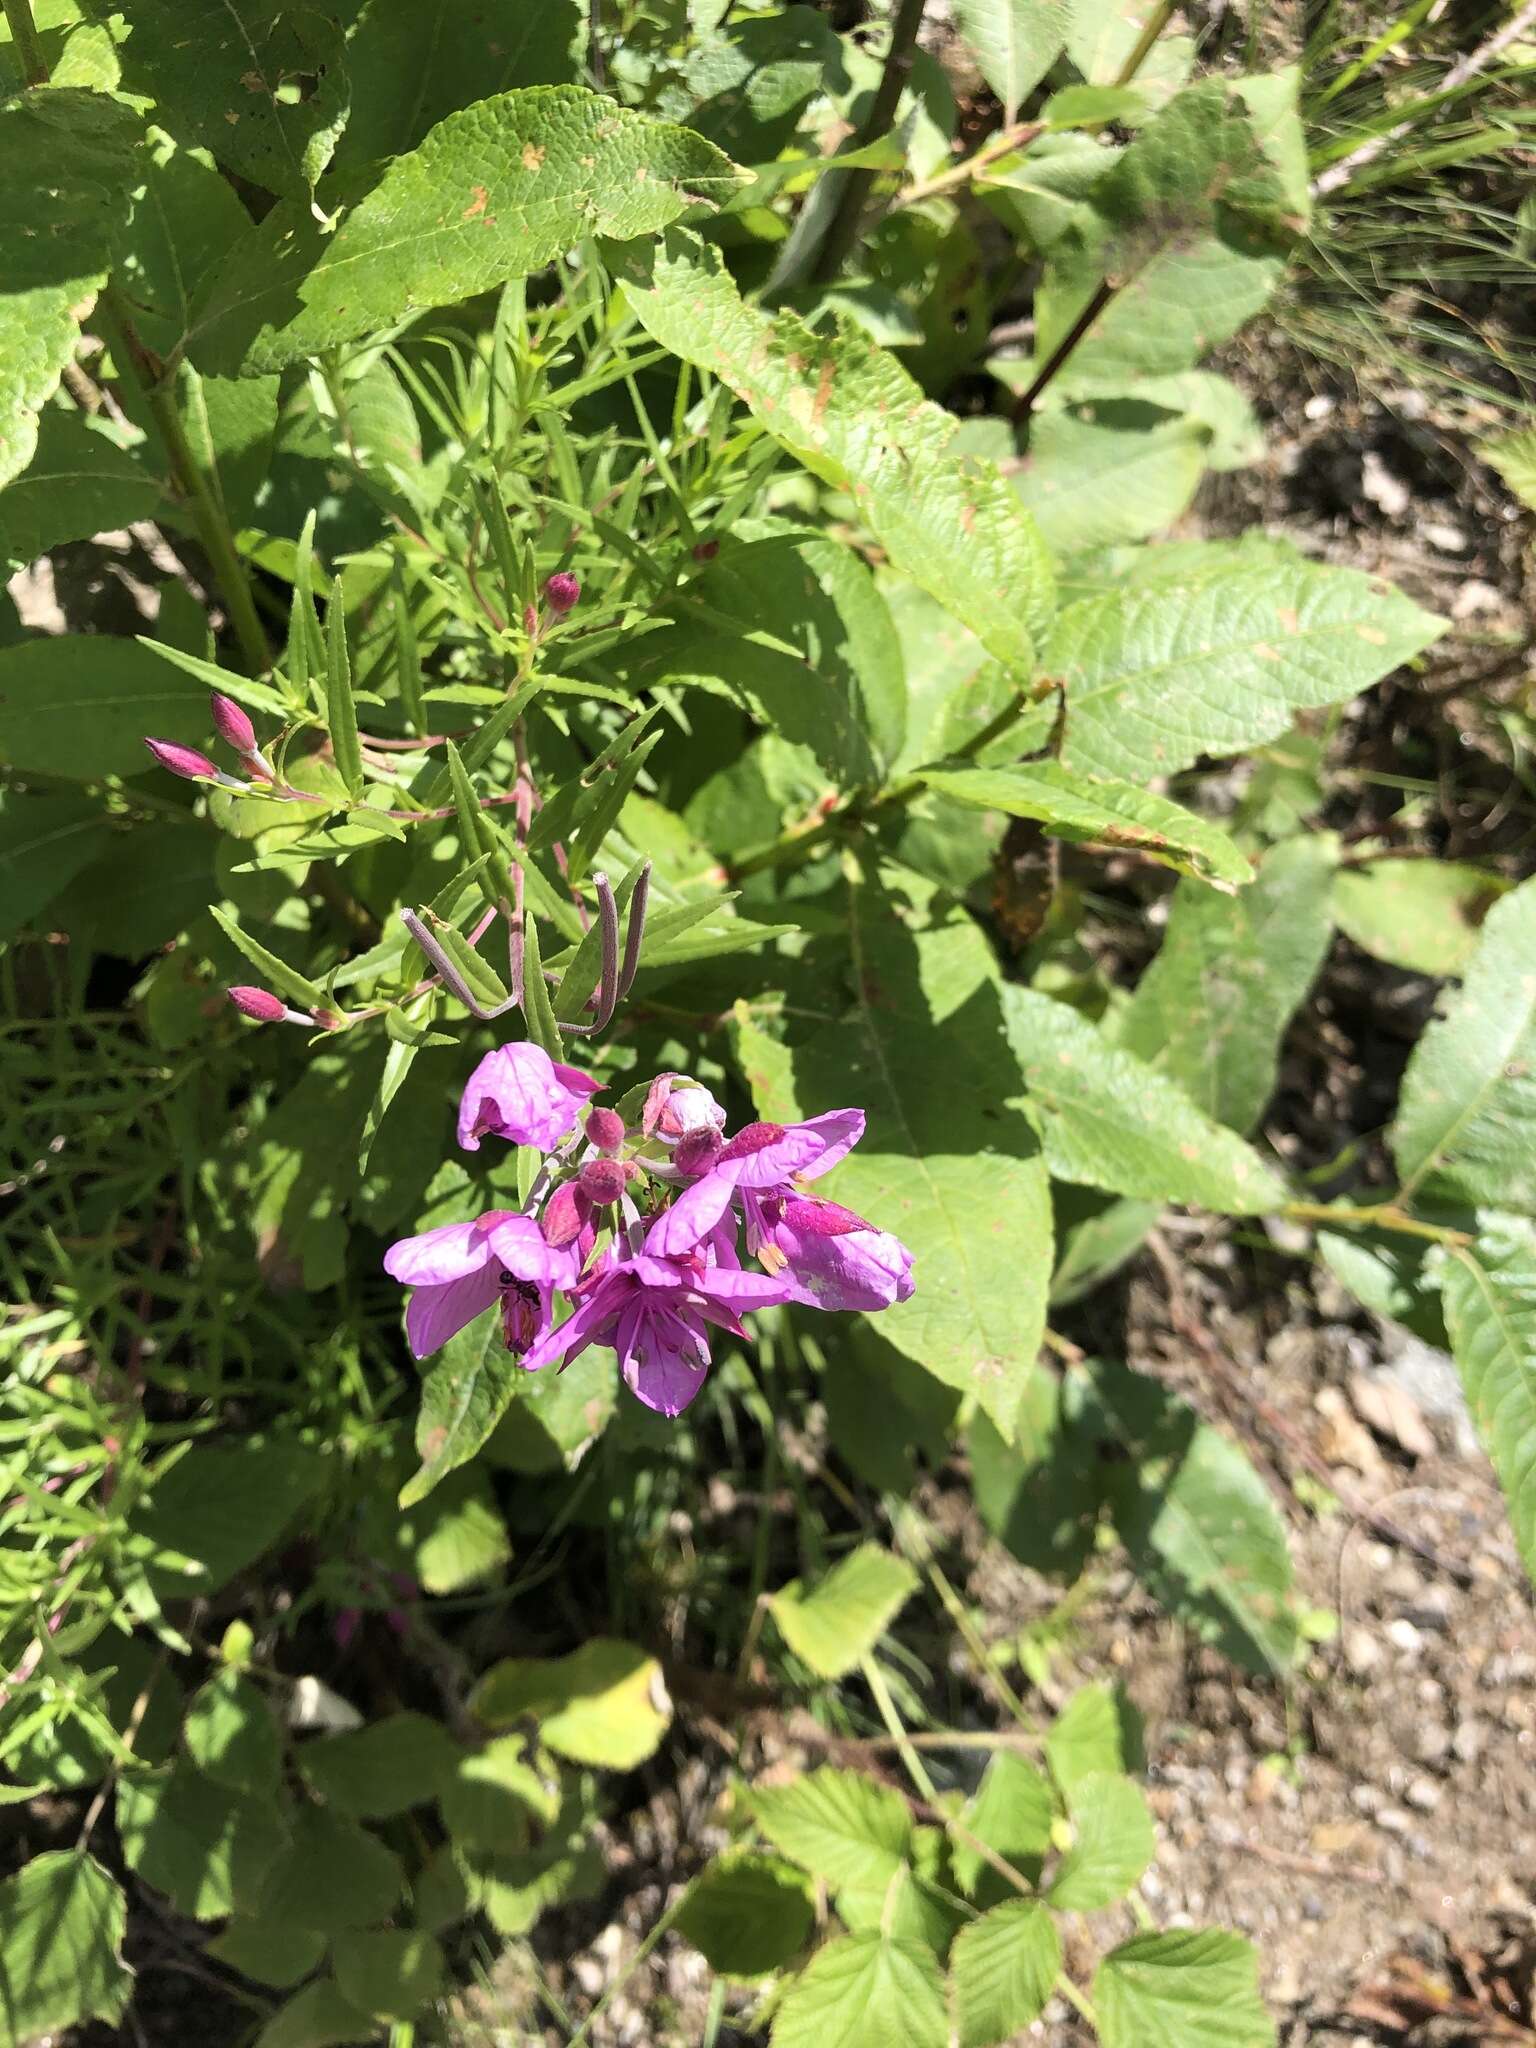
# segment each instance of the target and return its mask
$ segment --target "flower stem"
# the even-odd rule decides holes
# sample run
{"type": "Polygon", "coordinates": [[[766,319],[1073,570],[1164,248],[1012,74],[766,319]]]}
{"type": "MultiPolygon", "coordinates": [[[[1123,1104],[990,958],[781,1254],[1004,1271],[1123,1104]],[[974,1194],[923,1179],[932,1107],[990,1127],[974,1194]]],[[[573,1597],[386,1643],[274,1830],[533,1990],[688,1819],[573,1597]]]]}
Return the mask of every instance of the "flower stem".
{"type": "MultiPolygon", "coordinates": [[[[884,68],[866,120],[858,136],[857,146],[863,148],[879,140],[891,130],[910,71],[926,0],[899,0],[884,68]]],[[[825,284],[838,274],[856,241],[863,208],[877,172],[865,166],[841,173],[841,187],[836,207],[812,269],[812,282],[825,284]]]]}
{"type": "Polygon", "coordinates": [[[20,66],[24,85],[29,88],[46,84],[49,79],[49,70],[36,29],[29,0],[4,0],[4,11],[20,66]]]}
{"type": "Polygon", "coordinates": [[[1423,1221],[1408,1214],[1394,1202],[1362,1206],[1300,1202],[1285,1204],[1280,1214],[1294,1221],[1327,1225],[1348,1229],[1380,1229],[1454,1247],[1465,1246],[1473,1242],[1471,1234],[1423,1221]]]}
{"type": "Polygon", "coordinates": [[[1173,14],[1176,0],[1159,0],[1159,4],[1153,8],[1140,34],[1113,82],[1114,86],[1122,88],[1131,83],[1173,14]]]}

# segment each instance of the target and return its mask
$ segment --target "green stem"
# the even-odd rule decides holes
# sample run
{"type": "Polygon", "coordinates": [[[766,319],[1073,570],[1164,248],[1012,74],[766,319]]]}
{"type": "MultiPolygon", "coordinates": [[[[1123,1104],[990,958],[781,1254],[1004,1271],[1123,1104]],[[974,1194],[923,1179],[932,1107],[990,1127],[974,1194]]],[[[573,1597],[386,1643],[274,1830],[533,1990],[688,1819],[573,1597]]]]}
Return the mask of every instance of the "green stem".
{"type": "Polygon", "coordinates": [[[912,1745],[884,1679],[872,1655],[866,1653],[860,1660],[860,1666],[877,1708],[907,1771],[922,1798],[931,1804],[937,1804],[939,1795],[926,1768],[912,1745]]]}
{"type": "Polygon", "coordinates": [[[1092,2004],[1064,1972],[1057,1976],[1055,1989],[1070,2002],[1095,2033],[1099,2033],[1099,2020],[1092,2004]]]}
{"type": "Polygon", "coordinates": [[[29,0],[4,0],[4,11],[19,62],[24,84],[29,88],[47,84],[50,74],[37,32],[29,0]]]}
{"type": "Polygon", "coordinates": [[[140,340],[116,291],[110,286],[101,294],[100,307],[123,341],[122,356],[139,381],[166,452],[174,479],[190,503],[197,528],[249,672],[259,676],[271,667],[271,652],[227,516],[214,484],[195,456],[177,405],[173,377],[140,340]]]}
{"type": "MultiPolygon", "coordinates": [[[[926,0],[899,0],[884,68],[868,116],[856,140],[861,149],[879,140],[891,130],[910,69],[926,0]]],[[[812,269],[812,282],[825,284],[837,275],[855,244],[864,206],[877,172],[863,167],[841,173],[841,187],[837,204],[812,269]]]]}
{"type": "Polygon", "coordinates": [[[1474,1241],[1468,1233],[1422,1221],[1409,1215],[1396,1204],[1391,1202],[1363,1206],[1292,1202],[1285,1205],[1280,1213],[1291,1220],[1328,1225],[1349,1229],[1377,1228],[1454,1247],[1465,1246],[1474,1241]]]}
{"type": "Polygon", "coordinates": [[[1124,87],[1132,81],[1174,12],[1175,0],[1159,0],[1159,4],[1153,10],[1113,83],[1115,87],[1124,87]]]}
{"type": "Polygon", "coordinates": [[[628,1963],[605,1992],[567,2044],[567,2048],[578,2048],[589,2039],[592,2028],[611,2002],[630,1980],[663,1936],[670,1928],[683,1901],[681,1895],[676,1903],[658,1918],[628,1963]]]}

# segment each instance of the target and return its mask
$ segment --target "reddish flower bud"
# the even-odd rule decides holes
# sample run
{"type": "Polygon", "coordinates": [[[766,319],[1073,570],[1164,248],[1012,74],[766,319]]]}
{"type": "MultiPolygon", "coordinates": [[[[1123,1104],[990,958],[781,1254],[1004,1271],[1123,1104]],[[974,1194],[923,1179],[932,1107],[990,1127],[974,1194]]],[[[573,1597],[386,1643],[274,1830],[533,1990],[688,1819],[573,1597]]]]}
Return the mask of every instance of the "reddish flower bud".
{"type": "Polygon", "coordinates": [[[287,1016],[287,1007],[278,997],[259,987],[247,985],[235,985],[226,990],[229,999],[244,1015],[262,1023],[281,1021],[287,1016]]]}
{"type": "Polygon", "coordinates": [[[523,617],[523,625],[525,633],[530,637],[537,637],[539,621],[536,608],[532,604],[524,606],[523,617]]]}
{"type": "Polygon", "coordinates": [[[577,1187],[568,1183],[556,1189],[545,1208],[542,1224],[544,1237],[551,1246],[560,1247],[574,1242],[580,1235],[591,1209],[590,1199],[577,1187]]]}
{"type": "Polygon", "coordinates": [[[145,736],[144,743],[158,764],[173,774],[186,779],[220,779],[222,772],[208,756],[195,749],[177,743],[145,736]]]}
{"type": "Polygon", "coordinates": [[[682,1174],[692,1177],[706,1173],[714,1166],[722,1151],[722,1142],[718,1133],[712,1129],[706,1128],[693,1131],[684,1137],[673,1151],[673,1162],[682,1174]]]}
{"type": "Polygon", "coordinates": [[[572,574],[563,571],[552,574],[547,580],[544,587],[544,596],[550,610],[557,616],[562,616],[572,610],[579,600],[581,593],[580,581],[572,574]]]}
{"type": "Polygon", "coordinates": [[[258,744],[254,726],[245,711],[227,695],[216,691],[210,694],[210,708],[212,723],[219,736],[241,756],[257,751],[258,744]]]}
{"type": "Polygon", "coordinates": [[[584,1127],[586,1137],[599,1151],[608,1154],[616,1154],[623,1145],[626,1133],[624,1121],[615,1110],[596,1106],[588,1112],[584,1127]]]}
{"type": "Polygon", "coordinates": [[[759,1121],[746,1125],[725,1146],[721,1156],[724,1162],[747,1158],[779,1142],[785,1135],[784,1126],[775,1123],[759,1121]]]}
{"type": "Polygon", "coordinates": [[[625,1166],[616,1160],[604,1159],[587,1161],[579,1172],[579,1189],[594,1205],[605,1206],[615,1202],[623,1192],[627,1177],[625,1166]]]}
{"type": "Polygon", "coordinates": [[[691,549],[692,558],[699,562],[707,562],[713,560],[719,553],[720,544],[718,540],[710,539],[697,544],[691,549]]]}

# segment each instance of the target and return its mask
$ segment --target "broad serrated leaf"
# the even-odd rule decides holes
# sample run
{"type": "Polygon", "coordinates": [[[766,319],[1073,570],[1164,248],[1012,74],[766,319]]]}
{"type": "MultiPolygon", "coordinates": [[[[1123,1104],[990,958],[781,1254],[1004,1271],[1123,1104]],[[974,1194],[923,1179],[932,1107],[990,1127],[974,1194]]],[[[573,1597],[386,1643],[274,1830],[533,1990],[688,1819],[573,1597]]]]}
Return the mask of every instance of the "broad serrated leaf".
{"type": "Polygon", "coordinates": [[[522,1368],[519,1359],[507,1349],[499,1316],[487,1310],[448,1341],[423,1379],[415,1436],[421,1467],[400,1490],[399,1505],[406,1509],[425,1499],[445,1475],[468,1462],[485,1442],[515,1395],[522,1368]]]}
{"type": "Polygon", "coordinates": [[[160,486],[138,457],[126,451],[83,414],[50,407],[40,417],[36,450],[27,469],[0,493],[0,555],[20,563],[29,562],[48,549],[152,516],[160,501],[160,486]]]}
{"type": "Polygon", "coordinates": [[[827,2048],[831,2042],[850,2048],[947,2048],[949,2035],[942,1976],[932,1950],[916,1942],[889,1940],[877,1930],[840,1937],[823,1948],[791,1985],[775,2015],[771,2036],[772,2048],[827,2048]]]}
{"type": "Polygon", "coordinates": [[[1536,1580],[1536,1247],[1529,1225],[1489,1214],[1473,1246],[1449,1251],[1441,1276],[1441,1293],[1450,1340],[1476,1426],[1503,1488],[1517,1543],[1528,1574],[1536,1580]]]}
{"type": "Polygon", "coordinates": [[[1047,1159],[1056,1176],[1125,1195],[1200,1205],[1236,1215],[1277,1209],[1287,1200],[1283,1184],[1243,1140],[1210,1120],[1178,1087],[1133,1056],[1108,1043],[1095,1025],[1066,1005],[1012,983],[1000,991],[1008,1034],[1033,1111],[1038,1115],[1047,1159]]]}
{"type": "Polygon", "coordinates": [[[1070,15],[1069,0],[958,0],[954,10],[955,25],[970,48],[988,85],[1003,105],[1005,122],[1013,122],[1024,99],[1047,73],[1064,47],[1070,15]]]}
{"type": "Polygon", "coordinates": [[[1234,898],[1182,885],[1175,893],[1161,947],[1117,1022],[1117,1043],[1181,1085],[1188,1097],[1218,1122],[1245,1133],[1254,1127],[1273,1090],[1283,1035],[1321,967],[1331,936],[1330,892],[1336,873],[1337,845],[1330,835],[1315,835],[1284,842],[1263,854],[1255,879],[1234,898]]]}
{"type": "Polygon", "coordinates": [[[719,201],[735,189],[740,175],[726,157],[690,130],[657,122],[574,85],[508,92],[446,116],[411,153],[394,161],[374,189],[327,238],[299,201],[278,206],[230,254],[208,284],[199,307],[191,349],[194,360],[215,371],[260,374],[396,323],[409,314],[465,298],[544,267],[573,242],[593,233],[621,238],[655,234],[695,203],[719,201]]]}
{"type": "Polygon", "coordinates": [[[101,806],[82,797],[34,795],[0,792],[0,944],[9,940],[112,843],[112,825],[101,806]]]}
{"type": "Polygon", "coordinates": [[[563,1658],[506,1659],[490,1668],[476,1690],[470,1708],[488,1727],[507,1725],[529,1715],[538,1721],[541,1742],[571,1761],[614,1769],[630,1769],[655,1752],[671,1721],[672,1708],[658,1660],[631,1644],[598,1636],[563,1658]]]}
{"type": "Polygon", "coordinates": [[[121,55],[124,88],[155,100],[157,122],[181,142],[206,148],[226,166],[269,192],[302,197],[304,204],[328,161],[347,116],[349,97],[342,32],[335,18],[317,8],[282,4],[282,0],[224,0],[211,12],[196,0],[127,0],[123,11],[130,30],[121,55]]]}
{"type": "Polygon", "coordinates": [[[1063,1911],[1094,1911],[1119,1901],[1132,1889],[1150,1863],[1156,1850],[1152,1820],[1140,1788],[1128,1777],[1094,1772],[1077,1781],[1067,1799],[1074,1837],[1046,1894],[1052,1906],[1063,1911]]]}
{"type": "Polygon", "coordinates": [[[904,1866],[912,1844],[912,1821],[901,1795],[859,1774],[825,1766],[785,1785],[754,1788],[750,1796],[752,1810],[769,1841],[791,1860],[835,1889],[886,1886],[904,1866]]]}
{"type": "Polygon", "coordinates": [[[1043,1906],[1021,1897],[1005,1901],[957,1934],[949,1958],[950,1981],[957,2011],[959,2048],[991,2048],[1011,2040],[1037,2019],[1051,1993],[1061,1968],[1061,1944],[1051,1915],[1043,1906]]]}
{"type": "Polygon", "coordinates": [[[1263,1673],[1289,1669],[1299,1642],[1292,1600],[1292,1571],[1286,1529],[1270,1493],[1241,1449],[1197,1417],[1194,1411],[1148,1376],[1097,1362],[1090,1368],[1109,1437],[1125,1455],[1114,1464],[1107,1483],[1116,1526],[1136,1569],[1159,1599],[1198,1635],[1246,1667],[1263,1673]]]}
{"type": "Polygon", "coordinates": [[[807,1592],[797,1579],[769,1598],[769,1606],[789,1648],[820,1677],[828,1680],[845,1676],[873,1648],[919,1582],[910,1565],[873,1543],[864,1543],[807,1592]]]}
{"type": "Polygon", "coordinates": [[[15,768],[81,781],[108,775],[132,776],[152,771],[154,764],[142,741],[146,734],[204,747],[208,739],[207,698],[197,684],[135,641],[103,635],[60,634],[33,638],[0,650],[0,754],[15,768]]]}
{"type": "Polygon", "coordinates": [[[1222,827],[1135,784],[1082,775],[1049,760],[1024,762],[1011,767],[922,770],[922,780],[930,787],[968,806],[1041,821],[1050,835],[1135,849],[1164,865],[1228,892],[1250,881],[1254,870],[1222,827]]]}
{"type": "Polygon", "coordinates": [[[326,1949],[325,1937],[318,1932],[288,1924],[236,1915],[220,1935],[207,1945],[207,1955],[246,1977],[275,1988],[289,1988],[316,1969],[326,1949]]]}
{"type": "Polygon", "coordinates": [[[308,1983],[274,2013],[256,2037],[252,2048],[343,2048],[343,2044],[364,2044],[376,2040],[378,2030],[371,2016],[358,2010],[344,1997],[333,1978],[324,1975],[308,1983]]]}
{"type": "Polygon", "coordinates": [[[180,1913],[199,1919],[221,1919],[236,1910],[255,1910],[267,1876],[284,1850],[287,1837],[280,1811],[271,1793],[258,1799],[217,1784],[183,1760],[162,1771],[125,1776],[118,1784],[116,1803],[117,1828],[125,1859],[141,1881],[164,1893],[180,1913]]]}
{"type": "Polygon", "coordinates": [[[1506,878],[1467,863],[1435,860],[1381,859],[1339,873],[1332,889],[1332,909],[1339,926],[1354,943],[1375,958],[1413,972],[1438,976],[1459,975],[1471,958],[1487,913],[1508,889],[1506,878]]]}
{"type": "Polygon", "coordinates": [[[999,1750],[990,1760],[980,1786],[964,1810],[952,1840],[951,1857],[956,1881],[967,1894],[987,1900],[1007,1894],[1004,1880],[981,1853],[980,1844],[994,1851],[1032,1881],[1038,1880],[1042,1863],[1052,1844],[1052,1826],[1056,1810],[1050,1783],[1033,1764],[1007,1750],[999,1750]]]}
{"type": "Polygon", "coordinates": [[[461,1752],[441,1724],[415,1712],[405,1711],[387,1716],[363,1728],[336,1734],[305,1745],[300,1752],[300,1769],[311,1787],[340,1813],[359,1818],[380,1818],[402,1812],[437,1795],[452,1776],[461,1752]]]}
{"type": "Polygon", "coordinates": [[[380,2020],[415,2023],[438,1996],[443,1984],[444,1962],[440,1945],[431,1933],[390,1929],[350,1931],[337,1936],[333,1948],[333,1963],[339,1988],[349,2003],[380,2020]]]}
{"type": "Polygon", "coordinates": [[[869,1124],[862,1145],[825,1185],[834,1199],[903,1239],[914,1255],[915,1293],[881,1316],[880,1336],[948,1385],[973,1394],[1006,1435],[1040,1343],[1051,1258],[1051,1220],[1044,1158],[1032,1124],[1010,1100],[1019,1094],[1017,1069],[1002,1039],[1001,1000],[991,948],[972,919],[956,911],[936,912],[931,923],[904,924],[891,897],[876,889],[850,884],[846,899],[854,1004],[845,1020],[813,1037],[795,1056],[795,1086],[808,1115],[854,1102],[865,1109],[869,1124]]]}
{"type": "Polygon", "coordinates": [[[956,419],[930,403],[896,360],[851,328],[815,334],[792,314],[768,315],[743,302],[719,252],[675,231],[658,245],[628,250],[619,274],[642,324],[664,347],[719,378],[742,399],[768,432],[818,476],[847,491],[891,562],[965,622],[999,660],[1028,671],[1053,604],[1053,578],[1044,544],[1028,515],[993,466],[953,453],[956,419]]]}
{"type": "MultiPolygon", "coordinates": [[[[1421,651],[1443,632],[1446,623],[1358,572],[1311,563],[1281,547],[1189,553],[1180,545],[1140,551],[1138,580],[1071,603],[1060,612],[1042,656],[1044,669],[1064,685],[1068,704],[1063,763],[1080,772],[1144,781],[1174,773],[1203,757],[1236,754],[1290,730],[1299,712],[1350,698],[1421,651]]],[[[1018,732],[1019,747],[1044,744],[1053,714],[1045,708],[1018,732]]]]}
{"type": "Polygon", "coordinates": [[[1461,986],[1416,1044],[1405,1074],[1391,1144],[1407,1193],[1422,1188],[1472,1203],[1527,1214],[1536,1213],[1536,881],[1527,881],[1497,904],[1488,915],[1461,986]]]}
{"type": "Polygon", "coordinates": [[[295,1814],[290,1841],[268,1868],[256,1909],[260,1916],[332,1934],[369,1925],[389,1916],[400,1896],[404,1874],[397,1858],[374,1836],[353,1822],[316,1806],[301,1806],[295,1814]]]}
{"type": "Polygon", "coordinates": [[[1077,1578],[1092,1550],[1104,1497],[1098,1445],[1092,1429],[1084,1425],[1082,1386],[1076,1375],[1063,1380],[1039,1367],[1026,1378],[1007,1442],[985,1415],[974,1416],[967,1433],[976,1503],[985,1523],[1015,1556],[1034,1570],[1070,1581],[1077,1578]]]}
{"type": "Polygon", "coordinates": [[[141,342],[163,359],[173,357],[188,331],[194,294],[202,280],[252,224],[230,182],[203,156],[175,147],[168,136],[155,133],[141,153],[137,169],[138,186],[132,218],[115,233],[112,248],[114,286],[141,342]]]}
{"type": "Polygon", "coordinates": [[[1081,406],[1041,413],[1031,425],[1027,458],[1014,483],[1018,496],[1033,515],[1047,543],[1062,556],[1090,548],[1144,539],[1170,526],[1188,506],[1203,472],[1209,435],[1196,418],[1183,418],[1144,397],[1103,397],[1081,406]]]}
{"type": "Polygon", "coordinates": [[[121,1888],[94,1859],[77,1850],[42,1853],[0,1884],[0,2010],[7,2040],[16,2044],[70,2029],[95,2017],[111,2023],[119,2018],[132,1990],[133,1976],[120,1957],[128,1908],[121,1888]]]}
{"type": "Polygon", "coordinates": [[[110,237],[128,216],[132,198],[134,153],[143,123],[126,105],[104,93],[60,87],[31,89],[0,107],[0,245],[6,249],[6,267],[0,283],[0,487],[27,468],[36,447],[39,413],[75,352],[80,325],[107,275],[110,237]]]}
{"type": "Polygon", "coordinates": [[[133,1517],[129,1528],[143,1543],[198,1565],[197,1573],[180,1567],[177,1591],[181,1597],[214,1593],[277,1541],[303,1505],[321,1488],[327,1467],[322,1455],[293,1439],[276,1437],[227,1445],[196,1443],[163,1473],[133,1517]]]}
{"type": "Polygon", "coordinates": [[[182,1733],[190,1758],[203,1774],[225,1788],[260,1798],[276,1791],[281,1761],[281,1737],[265,1696],[251,1680],[228,1667],[207,1681],[190,1701],[182,1733]]]}
{"type": "Polygon", "coordinates": [[[713,1858],[690,1886],[673,1923],[679,1933],[701,1951],[712,1970],[726,1977],[747,1978],[762,1976],[786,1964],[808,1940],[814,1921],[814,1901],[807,1876],[780,1859],[745,1850],[713,1858]]]}
{"type": "Polygon", "coordinates": [[[1093,1978],[1092,1996],[1104,2048],[1274,2048],[1276,2030],[1259,1997],[1256,1953],[1245,1939],[1221,1929],[1183,1929],[1135,1936],[1102,1959],[1093,1978]]]}
{"type": "Polygon", "coordinates": [[[1509,489],[1527,508],[1536,509],[1536,427],[1526,427],[1480,442],[1476,450],[1479,456],[1494,467],[1509,489]]]}
{"type": "Polygon", "coordinates": [[[1045,1737],[1046,1754],[1054,1780],[1069,1799],[1084,1778],[1105,1773],[1123,1775],[1142,1770],[1144,1762],[1140,1717],[1121,1691],[1101,1682],[1080,1687],[1061,1710],[1045,1737]]]}

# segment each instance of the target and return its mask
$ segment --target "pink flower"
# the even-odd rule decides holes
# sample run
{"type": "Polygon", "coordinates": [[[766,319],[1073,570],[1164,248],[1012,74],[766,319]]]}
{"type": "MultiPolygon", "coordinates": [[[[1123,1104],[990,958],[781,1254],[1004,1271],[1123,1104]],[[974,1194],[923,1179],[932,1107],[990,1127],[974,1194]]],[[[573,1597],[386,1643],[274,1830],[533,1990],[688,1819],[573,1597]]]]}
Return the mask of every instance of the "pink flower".
{"type": "Polygon", "coordinates": [[[195,780],[225,780],[223,773],[209,757],[198,750],[178,743],[146,736],[143,742],[157,763],[171,773],[184,779],[195,780]]]}
{"type": "Polygon", "coordinates": [[[601,1083],[575,1069],[552,1061],[542,1049],[529,1041],[499,1047],[483,1058],[472,1074],[461,1101],[457,1130],[459,1143],[466,1149],[478,1150],[481,1136],[489,1134],[549,1151],[574,1129],[589,1099],[600,1090],[601,1083]]]}
{"type": "Polygon", "coordinates": [[[557,1360],[566,1363],[596,1342],[614,1349],[626,1384],[644,1404],[670,1417],[683,1411],[702,1387],[711,1359],[706,1325],[715,1324],[745,1338],[741,1315],[748,1310],[776,1305],[790,1298],[790,1290],[775,1277],[741,1271],[724,1233],[675,1257],[654,1255],[655,1225],[640,1253],[617,1258],[610,1255],[582,1284],[580,1304],[566,1323],[544,1335],[522,1359],[530,1371],[557,1360]]]}
{"type": "Polygon", "coordinates": [[[663,1233],[657,1249],[671,1254],[689,1249],[723,1217],[739,1189],[793,1193],[792,1176],[814,1180],[845,1158],[864,1133],[864,1112],[851,1108],[833,1111],[791,1126],[760,1122],[746,1126],[721,1149],[708,1171],[675,1201],[656,1226],[663,1233]]]}
{"type": "Polygon", "coordinates": [[[225,694],[215,691],[210,694],[210,713],[215,732],[240,755],[253,754],[257,749],[257,737],[252,722],[241,706],[225,694]]]}
{"type": "Polygon", "coordinates": [[[442,1226],[395,1243],[383,1259],[387,1273],[413,1289],[406,1313],[406,1332],[414,1357],[427,1358],[488,1308],[500,1304],[506,1348],[515,1355],[527,1354],[550,1329],[554,1289],[575,1286],[581,1261],[573,1249],[551,1246],[532,1217],[502,1210],[488,1212],[471,1221],[442,1226]]]}
{"type": "Polygon", "coordinates": [[[911,1252],[899,1239],[868,1224],[863,1218],[833,1202],[790,1192],[766,1194],[743,1190],[742,1195],[748,1251],[769,1272],[794,1289],[789,1299],[821,1310],[875,1312],[908,1299],[913,1291],[911,1252]]]}
{"type": "Polygon", "coordinates": [[[558,616],[563,616],[573,609],[580,599],[581,587],[578,578],[569,572],[559,571],[549,575],[544,586],[544,597],[551,611],[558,616]]]}
{"type": "Polygon", "coordinates": [[[288,1007],[278,997],[259,987],[248,985],[233,985],[225,991],[233,1005],[248,1017],[258,1022],[284,1021],[290,1014],[288,1007]]]}

